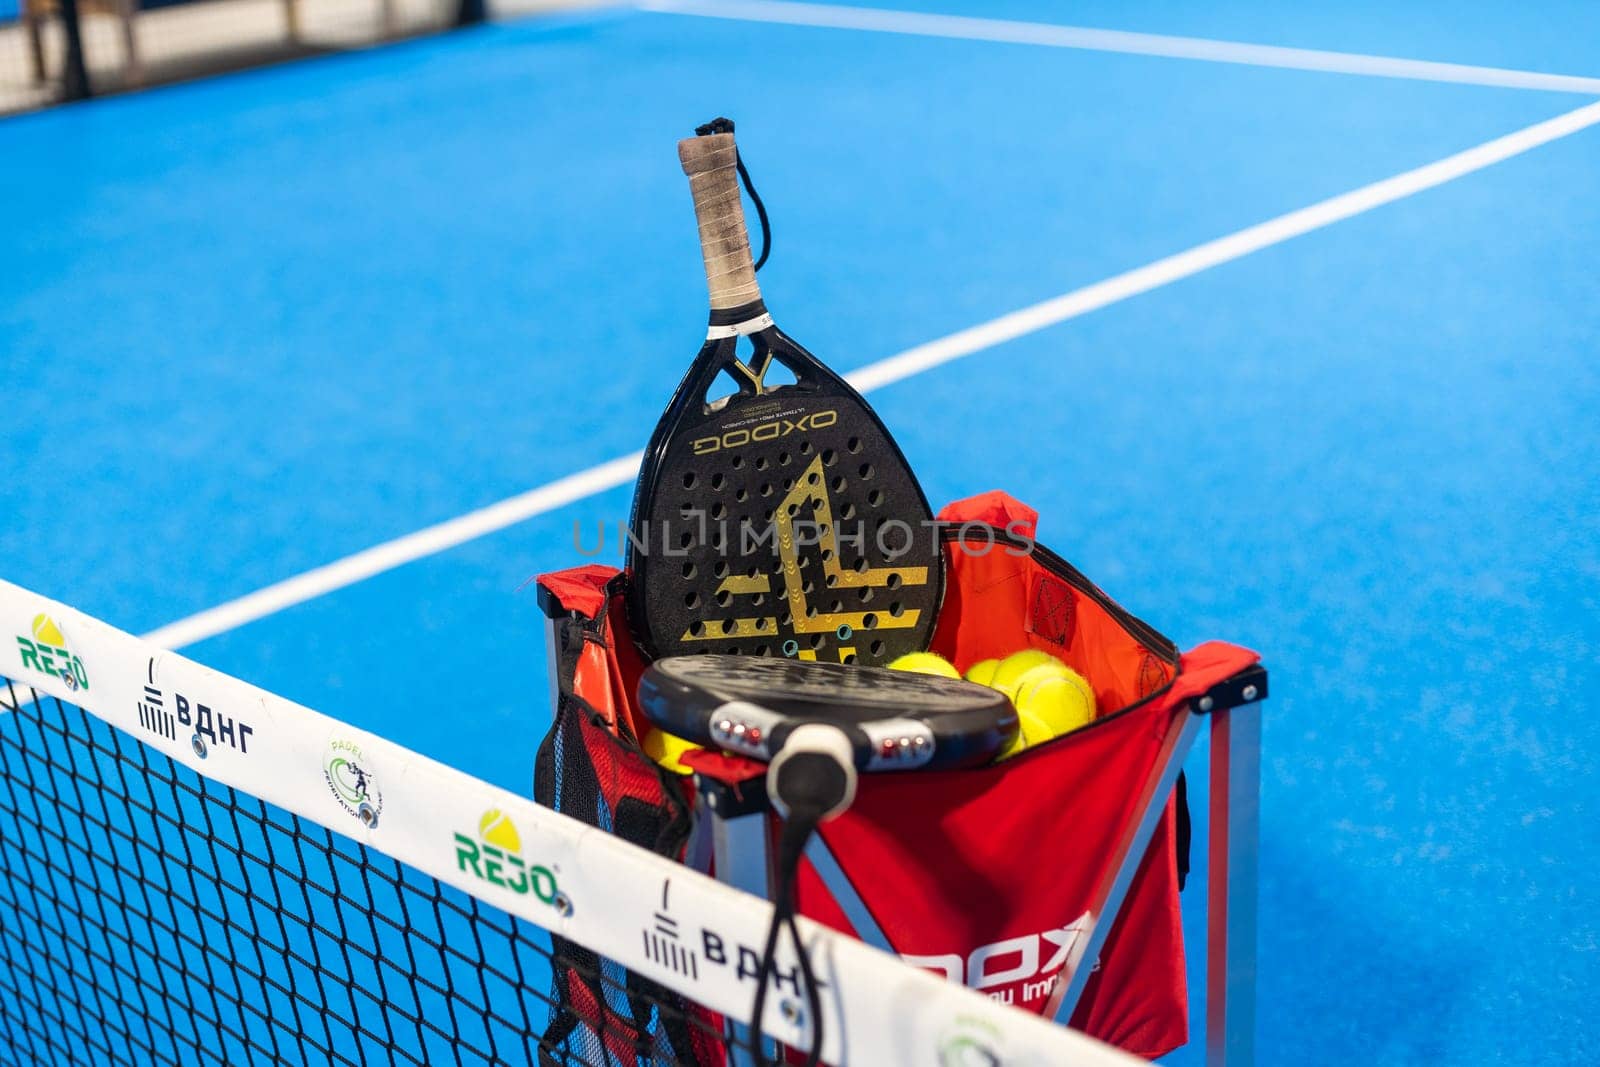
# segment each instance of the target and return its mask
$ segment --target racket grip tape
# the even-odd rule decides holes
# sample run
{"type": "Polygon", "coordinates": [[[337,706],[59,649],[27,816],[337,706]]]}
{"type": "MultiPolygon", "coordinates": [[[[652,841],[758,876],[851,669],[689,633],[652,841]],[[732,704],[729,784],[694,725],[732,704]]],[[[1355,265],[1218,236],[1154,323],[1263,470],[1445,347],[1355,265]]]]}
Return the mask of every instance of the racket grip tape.
{"type": "Polygon", "coordinates": [[[684,139],[678,146],[681,164],[689,180],[697,217],[712,311],[724,311],[760,302],[761,296],[754,268],[737,177],[735,140],[729,132],[684,139]]]}

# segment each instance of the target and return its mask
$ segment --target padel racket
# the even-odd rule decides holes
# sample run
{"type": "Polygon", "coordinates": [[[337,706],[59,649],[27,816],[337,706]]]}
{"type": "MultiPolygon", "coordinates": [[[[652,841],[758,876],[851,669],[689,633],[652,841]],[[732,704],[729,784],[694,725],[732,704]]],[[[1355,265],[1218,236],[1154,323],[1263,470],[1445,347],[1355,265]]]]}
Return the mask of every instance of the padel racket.
{"type": "Polygon", "coordinates": [[[693,195],[712,308],[707,338],[651,437],[634,498],[628,551],[629,615],[635,637],[649,657],[698,653],[768,655],[843,663],[879,664],[927,646],[943,594],[943,559],[928,503],[896,443],[858,392],[775,326],[762,301],[754,271],[736,174],[738,157],[732,132],[715,132],[679,142],[679,156],[693,195]],[[777,365],[793,376],[780,385],[766,380],[777,365]],[[736,349],[745,337],[752,351],[742,359],[736,349]]]}
{"type": "Polygon", "coordinates": [[[881,668],[728,655],[698,655],[661,658],[642,674],[638,691],[640,709],[654,726],[688,740],[768,761],[777,756],[794,730],[810,722],[837,727],[849,741],[855,767],[866,772],[973,767],[990,763],[1018,732],[1018,717],[1008,698],[997,690],[960,680],[881,668]]]}

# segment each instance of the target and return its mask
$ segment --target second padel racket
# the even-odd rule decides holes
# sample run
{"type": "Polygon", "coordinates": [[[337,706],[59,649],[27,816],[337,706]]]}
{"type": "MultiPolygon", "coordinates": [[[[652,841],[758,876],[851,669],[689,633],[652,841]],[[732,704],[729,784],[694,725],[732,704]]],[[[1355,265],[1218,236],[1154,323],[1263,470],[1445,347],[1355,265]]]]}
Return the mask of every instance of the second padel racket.
{"type": "Polygon", "coordinates": [[[696,743],[731,750],[766,762],[780,753],[789,735],[803,724],[820,723],[836,727],[848,740],[855,768],[865,771],[942,770],[990,764],[1018,732],[1018,715],[1004,693],[958,679],[880,668],[710,655],[659,659],[644,672],[638,686],[639,708],[654,726],[696,743]]]}
{"type": "Polygon", "coordinates": [[[896,443],[859,393],[774,325],[756,282],[737,179],[737,152],[732,132],[713,132],[679,142],[679,156],[693,193],[712,309],[707,338],[650,439],[635,495],[628,552],[629,613],[634,635],[649,657],[710,652],[877,664],[928,646],[943,590],[943,557],[926,499],[896,443]],[[782,385],[766,380],[777,364],[793,376],[782,385]],[[735,348],[746,337],[753,352],[743,359],[735,348]]]}

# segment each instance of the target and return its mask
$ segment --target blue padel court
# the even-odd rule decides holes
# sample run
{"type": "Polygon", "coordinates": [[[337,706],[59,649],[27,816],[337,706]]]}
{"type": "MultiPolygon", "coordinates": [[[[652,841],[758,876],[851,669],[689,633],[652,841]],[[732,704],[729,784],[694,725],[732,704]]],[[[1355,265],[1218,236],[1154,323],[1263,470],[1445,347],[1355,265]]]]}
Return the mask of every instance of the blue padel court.
{"type": "MultiPolygon", "coordinates": [[[[714,115],[730,115],[774,228],[765,297],[790,332],[860,386],[901,444],[934,505],[1001,487],[1040,511],[1040,539],[1183,648],[1217,636],[1259,649],[1273,674],[1263,733],[1258,1055],[1263,1064],[1588,1062],[1600,1054],[1600,774],[1600,620],[1600,200],[1600,9],[1574,4],[1530,14],[1513,6],[967,3],[904,5],[902,10],[732,2],[573,10],[0,121],[0,455],[4,468],[3,577],[509,789],[526,794],[550,713],[542,618],[531,576],[588,561],[620,564],[634,461],[703,336],[706,290],[674,142],[714,115]],[[1148,35],[1061,39],[1051,25],[1148,35]],[[1305,56],[1385,58],[1356,71],[1305,56]]],[[[1194,1029],[1204,1020],[1203,882],[1185,892],[1194,1029]]],[[[1194,1043],[1166,1062],[1200,1063],[1194,1043]]]]}

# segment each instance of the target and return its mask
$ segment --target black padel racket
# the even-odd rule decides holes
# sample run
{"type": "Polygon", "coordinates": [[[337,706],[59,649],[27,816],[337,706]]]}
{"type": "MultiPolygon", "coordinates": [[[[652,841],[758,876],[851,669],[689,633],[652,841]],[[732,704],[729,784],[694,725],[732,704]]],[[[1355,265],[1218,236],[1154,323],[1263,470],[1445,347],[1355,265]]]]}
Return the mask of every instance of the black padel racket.
{"type": "Polygon", "coordinates": [[[736,174],[737,154],[732,133],[718,132],[680,141],[678,153],[692,190],[710,294],[711,314],[707,339],[651,437],[634,499],[628,555],[630,619],[635,637],[649,657],[713,652],[877,665],[928,646],[943,591],[943,559],[927,501],[899,449],[868,404],[853,388],[777,328],[762,302],[753,267],[736,174]],[[794,379],[778,385],[765,381],[775,364],[786,368],[794,379]],[[753,353],[741,359],[735,347],[747,337],[753,353]]]}
{"type": "Polygon", "coordinates": [[[723,655],[694,655],[660,659],[643,673],[638,692],[641,711],[656,727],[694,742],[770,761],[795,729],[810,722],[836,726],[849,740],[856,769],[869,771],[964,768],[989,764],[1016,735],[1019,721],[1011,702],[997,690],[956,679],[889,669],[723,655]]]}

